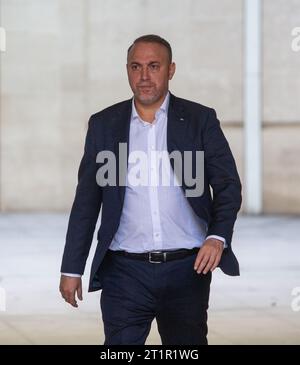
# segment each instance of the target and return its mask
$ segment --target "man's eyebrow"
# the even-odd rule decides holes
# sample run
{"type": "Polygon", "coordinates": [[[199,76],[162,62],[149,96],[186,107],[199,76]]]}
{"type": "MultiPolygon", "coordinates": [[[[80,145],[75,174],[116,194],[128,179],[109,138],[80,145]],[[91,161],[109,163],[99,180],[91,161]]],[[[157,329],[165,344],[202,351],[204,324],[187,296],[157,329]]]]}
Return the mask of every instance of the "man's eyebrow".
{"type": "MultiPolygon", "coordinates": [[[[136,61],[132,61],[131,63],[130,61],[130,65],[134,65],[132,64],[138,65],[142,65],[142,64],[136,61]]],[[[156,63],[154,64],[160,64],[160,62],[158,61],[150,61],[148,64],[148,65],[156,63]]]]}

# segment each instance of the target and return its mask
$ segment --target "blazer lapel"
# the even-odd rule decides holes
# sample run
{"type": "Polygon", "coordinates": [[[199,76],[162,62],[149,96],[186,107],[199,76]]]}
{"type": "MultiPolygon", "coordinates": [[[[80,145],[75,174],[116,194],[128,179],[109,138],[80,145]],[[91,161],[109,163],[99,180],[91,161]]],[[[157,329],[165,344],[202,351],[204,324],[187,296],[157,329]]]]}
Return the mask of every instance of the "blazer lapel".
{"type": "MultiPolygon", "coordinates": [[[[186,136],[187,134],[187,116],[185,110],[183,106],[180,102],[175,96],[171,94],[170,99],[168,113],[167,136],[167,145],[168,153],[170,154],[174,151],[179,151],[181,154],[181,158],[183,164],[184,161],[183,157],[184,151],[190,149],[186,146],[187,140],[186,136]]],[[[183,181],[184,166],[177,159],[171,158],[170,161],[171,166],[179,181],[183,181]],[[175,165],[177,161],[180,165],[177,169],[175,165]],[[181,176],[177,176],[180,171],[181,171],[181,176]]],[[[181,186],[184,189],[183,183],[181,186]]]]}
{"type": "Polygon", "coordinates": [[[128,99],[122,106],[115,114],[111,122],[111,126],[110,130],[111,132],[112,150],[116,157],[116,187],[122,206],[124,201],[125,191],[125,187],[124,183],[120,182],[120,176],[119,165],[120,159],[123,159],[122,165],[124,168],[124,159],[126,159],[126,169],[125,173],[126,175],[128,166],[129,144],[129,140],[130,124],[132,108],[132,99],[128,99]],[[126,156],[120,155],[119,150],[119,143],[125,143],[127,152],[126,151],[126,156]]]}

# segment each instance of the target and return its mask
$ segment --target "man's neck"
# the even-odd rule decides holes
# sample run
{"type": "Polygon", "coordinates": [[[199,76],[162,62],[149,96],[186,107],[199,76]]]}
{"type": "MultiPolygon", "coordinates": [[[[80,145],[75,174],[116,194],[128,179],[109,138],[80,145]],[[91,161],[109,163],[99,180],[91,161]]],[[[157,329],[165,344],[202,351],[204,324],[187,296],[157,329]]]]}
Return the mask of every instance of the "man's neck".
{"type": "Polygon", "coordinates": [[[145,105],[140,103],[135,99],[134,98],[135,107],[140,118],[144,121],[151,123],[153,122],[155,118],[155,114],[159,108],[160,108],[164,101],[167,94],[167,91],[158,101],[153,104],[149,105],[145,105]]]}

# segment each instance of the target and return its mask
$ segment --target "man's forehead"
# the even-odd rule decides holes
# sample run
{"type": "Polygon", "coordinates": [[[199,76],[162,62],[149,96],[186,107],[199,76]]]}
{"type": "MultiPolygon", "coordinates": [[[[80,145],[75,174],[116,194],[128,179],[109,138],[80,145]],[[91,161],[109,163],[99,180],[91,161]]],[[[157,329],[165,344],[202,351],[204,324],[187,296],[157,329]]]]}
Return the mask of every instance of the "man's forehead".
{"type": "Polygon", "coordinates": [[[150,42],[139,42],[135,44],[134,44],[129,53],[129,58],[131,62],[138,61],[138,59],[141,60],[149,61],[150,58],[153,61],[158,61],[164,58],[169,55],[168,54],[167,49],[162,45],[158,43],[150,42]]]}

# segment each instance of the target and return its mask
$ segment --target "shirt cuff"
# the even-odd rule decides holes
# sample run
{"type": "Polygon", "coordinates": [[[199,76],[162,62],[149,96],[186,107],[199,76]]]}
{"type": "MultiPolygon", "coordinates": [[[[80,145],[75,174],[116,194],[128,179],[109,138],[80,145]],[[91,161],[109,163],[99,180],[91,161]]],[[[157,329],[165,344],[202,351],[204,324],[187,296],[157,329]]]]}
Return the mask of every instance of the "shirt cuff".
{"type": "Polygon", "coordinates": [[[64,272],[60,273],[65,276],[74,277],[81,277],[81,275],[80,274],[70,273],[62,273],[64,272]]]}
{"type": "Polygon", "coordinates": [[[210,238],[214,238],[219,240],[223,242],[224,248],[227,248],[228,246],[226,243],[226,239],[220,236],[216,235],[210,235],[206,237],[206,239],[210,238]]]}

